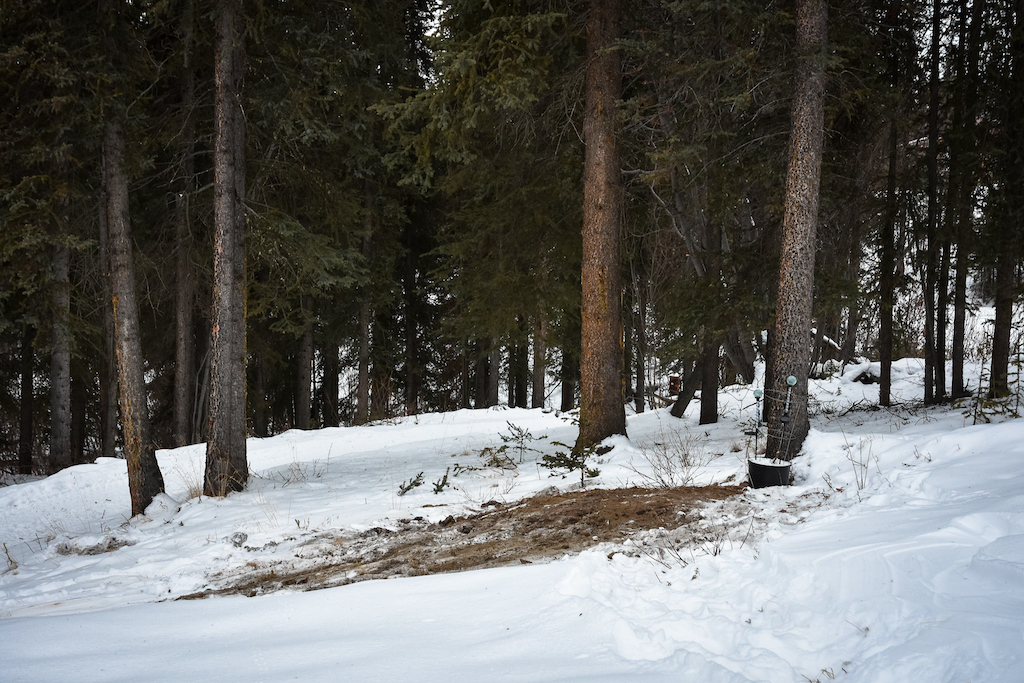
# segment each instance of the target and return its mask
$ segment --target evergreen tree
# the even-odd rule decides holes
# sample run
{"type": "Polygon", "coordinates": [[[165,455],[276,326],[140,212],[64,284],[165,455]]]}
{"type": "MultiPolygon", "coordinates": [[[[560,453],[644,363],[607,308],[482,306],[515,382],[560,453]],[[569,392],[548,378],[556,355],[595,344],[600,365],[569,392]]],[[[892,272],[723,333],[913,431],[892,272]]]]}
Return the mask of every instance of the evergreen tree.
{"type": "Polygon", "coordinates": [[[790,459],[797,454],[808,431],[807,394],[810,347],[808,337],[812,318],[813,284],[823,141],[825,52],[827,37],[827,4],[825,0],[797,0],[796,18],[798,61],[790,138],[776,316],[770,332],[772,358],[768,362],[769,372],[765,378],[766,423],[770,425],[765,457],[790,459]],[[781,424],[777,429],[770,428],[777,422],[781,424]],[[787,377],[795,377],[795,383],[788,381],[787,377]]]}

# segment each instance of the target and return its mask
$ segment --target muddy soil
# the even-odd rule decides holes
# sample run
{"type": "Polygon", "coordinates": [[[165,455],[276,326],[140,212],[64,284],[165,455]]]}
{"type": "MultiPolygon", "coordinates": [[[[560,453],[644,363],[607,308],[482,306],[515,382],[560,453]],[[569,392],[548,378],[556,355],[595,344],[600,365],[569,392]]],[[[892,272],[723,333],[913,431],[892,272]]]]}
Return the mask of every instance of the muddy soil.
{"type": "Polygon", "coordinates": [[[421,517],[401,520],[395,529],[379,527],[360,532],[337,530],[285,540],[269,560],[266,547],[245,549],[260,553],[259,559],[210,575],[208,587],[179,599],[194,599],[221,594],[256,595],[283,589],[313,590],[373,579],[450,572],[548,561],[603,543],[619,543],[653,534],[671,535],[673,543],[700,547],[722,542],[722,532],[710,527],[700,512],[706,505],[730,499],[742,505],[745,486],[714,486],[667,489],[599,489],[561,493],[553,491],[507,505],[494,501],[484,504],[482,513],[430,523],[421,517]]]}

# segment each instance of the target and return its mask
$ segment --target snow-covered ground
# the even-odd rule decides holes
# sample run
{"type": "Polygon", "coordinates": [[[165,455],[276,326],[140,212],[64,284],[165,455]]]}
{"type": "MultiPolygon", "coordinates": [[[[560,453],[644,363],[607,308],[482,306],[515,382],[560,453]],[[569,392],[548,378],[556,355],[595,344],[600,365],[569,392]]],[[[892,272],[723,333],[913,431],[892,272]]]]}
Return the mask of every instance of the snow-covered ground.
{"type": "MultiPolygon", "coordinates": [[[[459,411],[363,427],[289,433],[248,443],[253,478],[247,491],[221,499],[189,497],[202,478],[203,446],[158,452],[168,491],[142,518],[130,519],[125,464],[109,458],[46,478],[0,488],[0,613],[0,680],[7,681],[697,681],[921,681],[1024,681],[1024,421],[999,419],[975,426],[963,407],[869,410],[878,389],[851,381],[863,368],[849,368],[845,376],[814,382],[812,432],[794,466],[794,486],[745,492],[758,517],[738,526],[723,506],[708,508],[707,521],[720,534],[692,549],[636,552],[606,545],[556,561],[472,572],[361,582],[325,590],[175,601],[229,572],[285,556],[325,531],[400,528],[402,519],[438,520],[467,513],[492,500],[513,501],[554,485],[565,490],[578,480],[551,476],[537,461],[576,438],[571,420],[538,410],[459,411]],[[517,469],[483,468],[482,449],[500,447],[515,425],[534,437],[517,469]],[[422,485],[398,495],[422,471],[422,485]]],[[[685,443],[710,461],[696,473],[700,483],[742,480],[755,413],[752,387],[733,387],[720,394],[722,421],[698,427],[695,403],[680,421],[659,410],[629,417],[629,440],[618,438],[590,486],[643,485],[655,443],[685,443]]],[[[895,400],[916,401],[921,395],[922,363],[909,359],[896,364],[895,400]]]]}

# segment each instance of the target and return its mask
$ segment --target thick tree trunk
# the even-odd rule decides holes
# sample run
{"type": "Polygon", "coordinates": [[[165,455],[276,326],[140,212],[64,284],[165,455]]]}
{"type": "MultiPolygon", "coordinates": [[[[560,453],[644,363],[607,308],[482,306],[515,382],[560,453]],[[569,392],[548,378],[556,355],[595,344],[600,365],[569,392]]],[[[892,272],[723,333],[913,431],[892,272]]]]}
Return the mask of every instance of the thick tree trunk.
{"type": "Polygon", "coordinates": [[[129,223],[127,178],[124,170],[125,136],[120,122],[107,122],[103,141],[110,256],[110,276],[120,397],[120,410],[124,453],[127,464],[132,515],[142,514],[156,496],[164,491],[163,481],[155,455],[155,448],[150,436],[149,410],[144,375],[141,335],[136,297],[131,238],[129,223]]]}
{"type": "Polygon", "coordinates": [[[71,465],[70,386],[71,382],[70,367],[71,358],[69,321],[70,317],[70,255],[68,246],[58,245],[53,252],[52,263],[54,280],[52,298],[52,344],[50,370],[50,431],[48,471],[52,474],[71,465]]]}
{"type": "Polygon", "coordinates": [[[210,431],[207,446],[204,494],[218,497],[244,488],[248,477],[246,446],[245,366],[244,235],[244,128],[239,105],[239,80],[243,58],[241,22],[235,18],[240,8],[238,0],[221,0],[218,7],[215,76],[214,215],[214,294],[211,345],[210,431]]]}
{"type": "Polygon", "coordinates": [[[33,362],[34,358],[33,345],[36,334],[35,328],[27,324],[23,324],[23,331],[21,343],[19,429],[19,452],[18,460],[19,474],[32,474],[32,460],[34,441],[34,385],[33,362]]]}
{"type": "Polygon", "coordinates": [[[766,377],[766,402],[769,433],[766,456],[789,460],[798,453],[809,428],[807,409],[807,389],[810,349],[808,336],[812,318],[816,234],[824,125],[824,54],[827,37],[827,3],[823,0],[798,0],[796,9],[797,49],[800,54],[790,137],[776,315],[771,331],[774,359],[772,376],[766,377]],[[782,423],[789,376],[797,378],[792,392],[788,423],[782,423]]]}
{"type": "Polygon", "coordinates": [[[620,247],[623,195],[616,107],[621,95],[621,68],[616,43],[619,37],[620,9],[618,0],[591,0],[587,30],[587,65],[585,91],[584,139],[585,143],[584,174],[582,283],[582,316],[580,430],[576,449],[586,448],[614,434],[626,434],[622,382],[621,298],[622,284],[620,247]]]}

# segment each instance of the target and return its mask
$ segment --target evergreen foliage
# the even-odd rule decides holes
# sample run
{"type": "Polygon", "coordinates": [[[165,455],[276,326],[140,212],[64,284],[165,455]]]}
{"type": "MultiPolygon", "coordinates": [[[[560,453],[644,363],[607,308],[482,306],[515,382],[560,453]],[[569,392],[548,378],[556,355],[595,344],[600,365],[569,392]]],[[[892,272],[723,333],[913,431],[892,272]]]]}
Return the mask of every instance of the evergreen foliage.
{"type": "MultiPolygon", "coordinates": [[[[561,380],[564,410],[580,399],[586,29],[591,4],[582,0],[392,0],[346,3],[244,1],[246,62],[239,104],[245,116],[246,416],[249,434],[264,436],[292,428],[359,423],[422,411],[492,406],[507,386],[511,404],[525,404],[530,380],[542,404],[547,381],[561,380]],[[539,353],[532,376],[527,362],[531,342],[539,353]]],[[[151,441],[158,448],[208,439],[214,244],[214,4],[207,0],[122,3],[115,23],[94,4],[11,0],[0,11],[0,467],[42,471],[121,452],[108,273],[108,227],[102,212],[103,126],[116,118],[123,124],[133,261],[151,441]]],[[[985,395],[1000,396],[1012,386],[1012,313],[1020,300],[1020,229],[1022,18],[1018,0],[961,0],[945,3],[831,3],[825,86],[824,137],[811,318],[792,323],[809,348],[809,375],[828,361],[921,355],[929,366],[926,401],[964,396],[963,363],[972,353],[963,322],[972,296],[994,305],[996,321],[980,352],[987,361],[985,395]]],[[[624,85],[615,109],[621,131],[623,287],[608,299],[622,302],[623,395],[641,407],[665,397],[664,374],[681,374],[686,398],[702,388],[702,422],[716,419],[714,394],[721,382],[751,381],[754,357],[768,353],[762,335],[776,316],[785,172],[798,53],[792,2],[646,0],[623,5],[618,53],[624,85]]]]}

